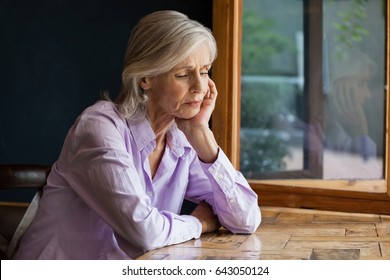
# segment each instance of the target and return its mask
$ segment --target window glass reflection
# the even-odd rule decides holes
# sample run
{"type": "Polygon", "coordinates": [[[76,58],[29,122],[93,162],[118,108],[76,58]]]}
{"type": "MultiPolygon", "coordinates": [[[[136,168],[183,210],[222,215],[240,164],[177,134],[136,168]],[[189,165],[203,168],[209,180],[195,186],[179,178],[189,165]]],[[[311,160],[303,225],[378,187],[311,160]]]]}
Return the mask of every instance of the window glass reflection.
{"type": "Polygon", "coordinates": [[[242,73],[241,136],[240,166],[243,173],[250,178],[279,178],[368,179],[383,179],[384,128],[385,104],[384,99],[385,39],[384,0],[365,1],[349,0],[337,0],[317,1],[315,5],[305,6],[310,1],[272,0],[243,0],[243,11],[242,73]],[[307,28],[308,21],[303,19],[315,10],[321,12],[319,27],[322,49],[319,56],[308,56],[309,48],[315,45],[310,39],[316,30],[312,28],[307,28]],[[321,77],[310,75],[309,69],[320,69],[321,77]],[[320,90],[313,91],[309,83],[317,85],[320,90]]]}
{"type": "Polygon", "coordinates": [[[324,122],[325,139],[324,168],[324,178],[367,179],[378,179],[383,178],[383,160],[384,118],[384,71],[385,67],[384,14],[384,1],[362,1],[350,0],[348,1],[324,1],[324,49],[327,53],[323,64],[325,69],[324,74],[329,82],[324,88],[325,99],[324,122]]]}

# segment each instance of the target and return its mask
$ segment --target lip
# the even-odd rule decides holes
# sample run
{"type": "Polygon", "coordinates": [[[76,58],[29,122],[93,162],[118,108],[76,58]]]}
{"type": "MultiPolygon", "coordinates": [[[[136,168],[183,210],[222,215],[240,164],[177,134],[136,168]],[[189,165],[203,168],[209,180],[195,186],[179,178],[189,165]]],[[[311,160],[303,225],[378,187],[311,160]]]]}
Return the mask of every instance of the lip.
{"type": "Polygon", "coordinates": [[[202,104],[202,100],[196,101],[197,100],[193,101],[191,101],[184,104],[186,104],[190,106],[195,108],[200,106],[202,104]]]}

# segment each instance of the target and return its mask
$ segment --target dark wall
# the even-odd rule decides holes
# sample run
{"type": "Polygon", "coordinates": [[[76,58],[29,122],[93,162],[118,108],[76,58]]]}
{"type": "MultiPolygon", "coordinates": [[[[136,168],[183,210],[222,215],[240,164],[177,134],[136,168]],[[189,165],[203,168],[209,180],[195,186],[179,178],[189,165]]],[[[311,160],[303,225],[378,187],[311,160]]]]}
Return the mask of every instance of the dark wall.
{"type": "Polygon", "coordinates": [[[76,118],[84,108],[92,104],[100,98],[100,91],[109,90],[111,96],[115,97],[119,89],[122,63],[127,41],[132,27],[143,16],[153,11],[165,9],[171,9],[180,11],[210,27],[212,14],[212,0],[199,0],[195,1],[171,0],[96,0],[92,1],[72,0],[0,0],[0,163],[51,164],[57,159],[66,133],[76,118]]]}

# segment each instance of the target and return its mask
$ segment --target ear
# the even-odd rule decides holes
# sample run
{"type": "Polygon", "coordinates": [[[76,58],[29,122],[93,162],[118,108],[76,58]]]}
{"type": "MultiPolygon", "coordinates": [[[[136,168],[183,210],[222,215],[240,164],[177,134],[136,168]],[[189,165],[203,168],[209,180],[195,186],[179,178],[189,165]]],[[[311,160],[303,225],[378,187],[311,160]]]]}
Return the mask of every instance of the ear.
{"type": "Polygon", "coordinates": [[[145,77],[141,78],[141,79],[139,83],[139,86],[145,91],[150,89],[151,87],[151,79],[148,77],[145,77]]]}

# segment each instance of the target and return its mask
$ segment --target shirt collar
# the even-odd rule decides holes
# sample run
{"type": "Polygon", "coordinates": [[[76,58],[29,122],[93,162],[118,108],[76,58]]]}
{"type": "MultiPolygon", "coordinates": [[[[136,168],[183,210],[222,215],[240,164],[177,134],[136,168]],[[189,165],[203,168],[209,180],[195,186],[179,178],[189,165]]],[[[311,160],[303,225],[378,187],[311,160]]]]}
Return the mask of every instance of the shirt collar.
{"type": "Polygon", "coordinates": [[[141,118],[143,119],[131,120],[127,119],[127,122],[135,143],[137,147],[138,151],[140,151],[146,148],[147,146],[152,145],[155,147],[155,135],[149,123],[146,119],[147,118],[141,118]]]}
{"type": "Polygon", "coordinates": [[[190,144],[182,131],[179,130],[175,122],[174,122],[169,130],[167,134],[167,143],[173,153],[175,153],[177,157],[184,157],[189,153],[192,148],[190,144]]]}
{"type": "MultiPolygon", "coordinates": [[[[130,129],[130,133],[132,134],[134,141],[139,151],[140,151],[151,145],[154,150],[156,145],[154,132],[149,122],[146,118],[144,118],[136,121],[127,120],[128,125],[130,129]]],[[[186,138],[183,132],[180,131],[174,122],[171,127],[167,132],[167,144],[170,149],[177,157],[181,157],[185,156],[189,153],[192,148],[190,144],[186,138]]]]}

